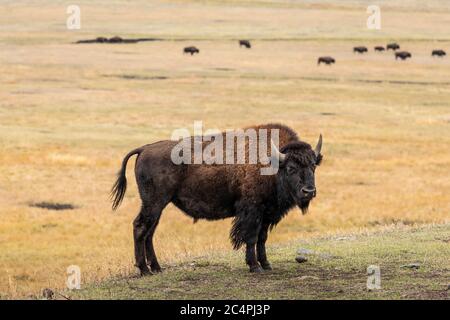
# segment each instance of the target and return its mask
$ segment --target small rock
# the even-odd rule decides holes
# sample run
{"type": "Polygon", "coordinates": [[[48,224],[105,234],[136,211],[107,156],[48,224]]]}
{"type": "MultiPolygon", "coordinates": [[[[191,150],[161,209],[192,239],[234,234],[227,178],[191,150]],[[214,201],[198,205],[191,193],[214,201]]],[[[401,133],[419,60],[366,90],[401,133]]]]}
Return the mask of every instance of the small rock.
{"type": "Polygon", "coordinates": [[[302,276],[298,279],[301,280],[311,279],[314,280],[319,280],[319,278],[314,276],[310,276],[304,275],[306,276],[302,276]]]}
{"type": "Polygon", "coordinates": [[[43,297],[48,300],[52,300],[54,296],[54,292],[50,289],[49,288],[45,288],[44,290],[43,288],[42,295],[43,297]]]}
{"type": "Polygon", "coordinates": [[[420,267],[420,264],[418,263],[409,263],[411,264],[402,265],[401,268],[417,269],[421,268],[420,267]]]}
{"type": "Polygon", "coordinates": [[[336,241],[343,241],[350,240],[354,240],[357,238],[354,236],[343,236],[335,238],[336,241]]]}
{"type": "Polygon", "coordinates": [[[307,262],[308,260],[306,257],[302,256],[298,256],[295,258],[296,262],[301,263],[307,262]]]}
{"type": "Polygon", "coordinates": [[[449,284],[446,289],[446,291],[450,291],[450,284],[449,284]]]}

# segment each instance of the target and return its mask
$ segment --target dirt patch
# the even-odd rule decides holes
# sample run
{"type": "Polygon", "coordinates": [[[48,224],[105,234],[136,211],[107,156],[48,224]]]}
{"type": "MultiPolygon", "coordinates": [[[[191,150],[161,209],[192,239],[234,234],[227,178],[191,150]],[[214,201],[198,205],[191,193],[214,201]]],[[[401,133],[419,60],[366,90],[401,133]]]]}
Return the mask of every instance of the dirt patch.
{"type": "Polygon", "coordinates": [[[127,74],[123,74],[121,75],[104,75],[104,77],[113,77],[128,80],[165,80],[169,79],[169,77],[163,76],[146,76],[127,74]]]}
{"type": "Polygon", "coordinates": [[[212,68],[213,70],[222,71],[233,71],[236,69],[228,68],[222,68],[218,67],[220,68],[212,68]]]}
{"type": "Polygon", "coordinates": [[[328,112],[321,112],[320,115],[327,116],[332,116],[336,115],[336,113],[328,112]]]}
{"type": "Polygon", "coordinates": [[[63,203],[43,202],[40,202],[36,203],[32,203],[28,205],[31,207],[41,208],[43,209],[60,211],[63,210],[72,210],[77,208],[77,207],[71,204],[63,203]]]}

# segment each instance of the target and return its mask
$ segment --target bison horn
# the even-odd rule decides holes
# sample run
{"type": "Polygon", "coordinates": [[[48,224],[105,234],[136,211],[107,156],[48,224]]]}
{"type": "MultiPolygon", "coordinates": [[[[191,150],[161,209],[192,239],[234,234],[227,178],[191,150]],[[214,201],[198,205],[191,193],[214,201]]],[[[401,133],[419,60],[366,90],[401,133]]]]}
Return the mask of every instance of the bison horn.
{"type": "Polygon", "coordinates": [[[274,143],[272,139],[271,142],[271,157],[278,160],[278,163],[280,163],[284,162],[286,155],[280,152],[276,145],[274,143]]]}
{"type": "Polygon", "coordinates": [[[322,145],[322,136],[320,133],[319,139],[314,151],[316,156],[317,157],[318,157],[321,151],[322,145]]]}

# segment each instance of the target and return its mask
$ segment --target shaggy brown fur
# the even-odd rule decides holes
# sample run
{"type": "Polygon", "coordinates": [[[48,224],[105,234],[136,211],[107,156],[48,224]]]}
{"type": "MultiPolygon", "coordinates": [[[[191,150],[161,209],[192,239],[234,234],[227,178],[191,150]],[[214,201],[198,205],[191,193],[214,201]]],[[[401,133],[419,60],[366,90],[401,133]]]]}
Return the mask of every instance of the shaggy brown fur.
{"type": "MultiPolygon", "coordinates": [[[[126,190],[126,181],[125,172],[128,159],[134,154],[138,154],[135,169],[136,178],[143,207],[134,222],[135,256],[137,265],[143,274],[149,273],[147,261],[154,272],[161,271],[154,251],[152,239],[162,211],[168,203],[172,203],[195,220],[200,219],[214,220],[235,217],[230,235],[234,248],[237,249],[246,244],[246,261],[251,271],[260,272],[261,268],[270,269],[270,265],[266,258],[265,247],[268,231],[279,222],[288,211],[297,204],[305,214],[311,200],[316,194],[314,178],[314,170],[321,160],[320,149],[321,141],[315,151],[308,144],[299,140],[296,133],[288,127],[277,124],[253,126],[257,133],[259,129],[278,129],[280,150],[285,155],[276,175],[261,175],[260,169],[268,165],[248,163],[248,148],[250,140],[246,140],[246,162],[242,164],[174,164],[171,159],[171,151],[180,141],[162,141],[133,150],[123,160],[122,167],[112,191],[114,210],[120,205],[126,190]]],[[[221,133],[224,140],[224,159],[226,159],[225,133],[221,133]]],[[[211,141],[203,141],[203,148],[209,145],[211,141]]],[[[269,134],[267,140],[269,147],[271,138],[269,134]]]]}
{"type": "Polygon", "coordinates": [[[435,56],[442,57],[446,55],[446,52],[444,50],[440,49],[437,49],[432,51],[432,56],[435,56]]]}
{"type": "Polygon", "coordinates": [[[396,51],[395,56],[396,61],[399,57],[402,60],[404,60],[412,57],[411,53],[410,53],[406,51],[399,51],[401,52],[397,52],[396,51]]]}
{"type": "Polygon", "coordinates": [[[369,51],[368,50],[367,48],[363,46],[358,46],[360,47],[355,47],[353,48],[353,52],[356,52],[362,54],[369,51]]]}
{"type": "Polygon", "coordinates": [[[247,48],[248,49],[252,48],[251,47],[251,44],[249,40],[239,40],[239,45],[240,47],[243,46],[247,48]]]}
{"type": "Polygon", "coordinates": [[[395,50],[393,51],[400,49],[400,46],[396,43],[391,43],[387,45],[386,48],[388,50],[393,49],[391,50],[395,50]]]}
{"type": "Polygon", "coordinates": [[[318,65],[320,65],[320,63],[324,63],[328,65],[333,64],[335,63],[335,59],[331,57],[327,56],[325,57],[319,57],[318,60],[318,65]]]}
{"type": "Polygon", "coordinates": [[[186,47],[183,49],[183,53],[185,54],[187,53],[193,55],[197,53],[198,55],[200,51],[198,48],[197,48],[193,46],[189,46],[191,47],[186,47]]]}

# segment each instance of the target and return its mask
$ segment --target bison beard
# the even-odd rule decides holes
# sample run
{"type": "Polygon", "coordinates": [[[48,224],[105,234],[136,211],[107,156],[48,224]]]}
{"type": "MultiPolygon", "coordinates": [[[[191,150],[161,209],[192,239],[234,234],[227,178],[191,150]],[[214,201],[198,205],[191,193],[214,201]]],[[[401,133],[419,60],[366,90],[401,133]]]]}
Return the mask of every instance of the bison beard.
{"type": "Polygon", "coordinates": [[[266,257],[265,244],[270,230],[297,204],[304,215],[308,210],[309,204],[316,194],[314,175],[315,168],[320,164],[322,157],[320,153],[322,142],[321,136],[315,150],[308,144],[299,140],[296,133],[288,127],[276,123],[252,127],[254,130],[265,129],[269,132],[273,129],[279,130],[279,148],[267,153],[279,160],[279,169],[275,175],[260,175],[261,164],[216,164],[212,165],[200,164],[174,164],[171,159],[171,151],[178,142],[165,140],[138,148],[128,153],[123,160],[117,180],[112,189],[113,210],[119,206],[124,197],[127,183],[125,172],[127,163],[130,157],[137,154],[135,174],[142,205],[141,210],[133,223],[136,265],[143,275],[161,271],[153,246],[153,236],[163,210],[170,202],[195,220],[200,219],[215,220],[234,217],[230,235],[233,246],[236,250],[246,243],[246,262],[252,272],[261,272],[263,268],[270,271],[271,267],[266,257]]]}

